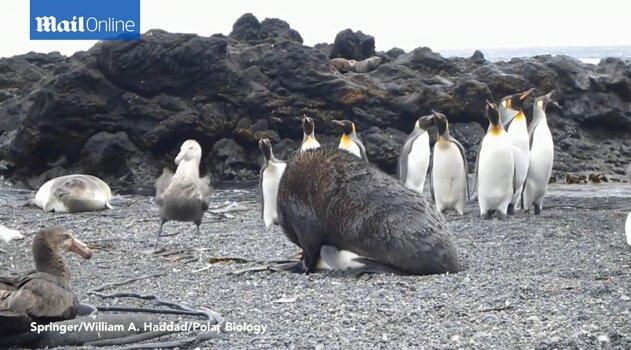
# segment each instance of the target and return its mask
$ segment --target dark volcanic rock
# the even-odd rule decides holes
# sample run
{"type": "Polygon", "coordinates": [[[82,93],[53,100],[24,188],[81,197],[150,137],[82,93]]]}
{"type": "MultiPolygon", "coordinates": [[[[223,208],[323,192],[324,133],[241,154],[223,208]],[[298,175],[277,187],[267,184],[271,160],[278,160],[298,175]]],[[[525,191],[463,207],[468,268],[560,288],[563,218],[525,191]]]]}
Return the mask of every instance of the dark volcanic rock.
{"type": "Polygon", "coordinates": [[[375,55],[375,37],[365,34],[360,31],[354,32],[349,28],[338,33],[336,36],[330,58],[342,57],[343,58],[357,60],[362,60],[375,55]]]}
{"type": "MultiPolygon", "coordinates": [[[[354,119],[361,133],[371,162],[393,173],[401,144],[417,118],[435,109],[448,115],[453,134],[466,146],[468,161],[473,162],[487,123],[484,117],[484,101],[536,87],[535,95],[556,91],[548,108],[548,118],[556,146],[554,175],[561,180],[565,173],[623,173],[631,159],[631,68],[628,61],[612,58],[602,60],[599,65],[585,64],[566,56],[543,56],[490,63],[479,50],[467,58],[446,58],[426,47],[406,52],[396,49],[376,54],[373,36],[347,30],[338,33],[333,44],[303,45],[301,36],[284,21],[269,18],[260,22],[252,14],[241,16],[228,36],[218,34],[208,37],[151,30],[134,42],[101,42],[89,50],[66,57],[56,53],[46,54],[30,53],[0,60],[0,172],[5,176],[35,185],[52,175],[73,172],[87,172],[107,178],[113,187],[132,189],[152,183],[164,166],[171,166],[181,143],[190,137],[201,143],[205,154],[202,170],[211,172],[215,180],[257,178],[260,160],[257,142],[263,137],[272,139],[277,157],[286,158],[299,146],[302,135],[300,120],[305,114],[313,118],[320,143],[337,143],[339,131],[329,122],[333,119],[354,119]],[[371,72],[341,74],[327,64],[331,56],[360,60],[379,55],[382,63],[371,72]]],[[[532,99],[526,102],[526,117],[531,118],[532,99]]]]}

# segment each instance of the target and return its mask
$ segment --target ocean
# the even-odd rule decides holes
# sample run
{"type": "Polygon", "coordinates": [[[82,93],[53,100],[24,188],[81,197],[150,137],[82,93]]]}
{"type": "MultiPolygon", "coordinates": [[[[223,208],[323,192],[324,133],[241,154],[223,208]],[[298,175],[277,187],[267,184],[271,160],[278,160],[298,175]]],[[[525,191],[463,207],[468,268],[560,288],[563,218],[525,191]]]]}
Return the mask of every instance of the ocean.
{"type": "MultiPolygon", "coordinates": [[[[480,49],[484,54],[485,58],[490,61],[507,61],[514,57],[529,57],[537,55],[566,55],[577,59],[585,63],[598,64],[602,58],[611,57],[615,57],[628,60],[631,60],[631,45],[627,46],[606,46],[584,47],[543,47],[511,48],[480,49]]],[[[467,57],[472,55],[475,49],[451,49],[447,50],[436,50],[445,57],[467,57]]]]}

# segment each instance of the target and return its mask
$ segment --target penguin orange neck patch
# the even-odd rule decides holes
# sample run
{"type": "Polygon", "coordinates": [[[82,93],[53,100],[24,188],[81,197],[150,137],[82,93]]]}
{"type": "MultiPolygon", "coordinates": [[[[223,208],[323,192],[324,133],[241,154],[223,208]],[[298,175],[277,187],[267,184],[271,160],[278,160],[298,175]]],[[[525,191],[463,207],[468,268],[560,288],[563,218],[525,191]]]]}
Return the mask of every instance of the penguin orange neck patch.
{"type": "Polygon", "coordinates": [[[500,125],[493,125],[491,128],[490,133],[495,136],[500,135],[504,130],[502,126],[500,125]]]}
{"type": "Polygon", "coordinates": [[[340,146],[347,149],[351,147],[353,141],[351,139],[348,135],[342,135],[341,139],[340,140],[340,146]]]}
{"type": "Polygon", "coordinates": [[[514,118],[516,120],[520,121],[525,120],[525,116],[523,112],[523,111],[520,110],[516,115],[514,118]]]}

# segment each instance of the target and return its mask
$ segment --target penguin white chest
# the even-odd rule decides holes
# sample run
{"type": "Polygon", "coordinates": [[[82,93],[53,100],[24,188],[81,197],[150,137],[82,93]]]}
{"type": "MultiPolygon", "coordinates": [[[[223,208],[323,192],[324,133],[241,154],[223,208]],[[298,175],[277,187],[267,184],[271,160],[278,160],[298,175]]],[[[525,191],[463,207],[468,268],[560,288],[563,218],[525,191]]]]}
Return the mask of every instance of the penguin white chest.
{"type": "Polygon", "coordinates": [[[303,152],[307,150],[319,148],[320,147],[320,143],[312,136],[310,135],[306,137],[305,140],[301,146],[301,151],[303,152]]]}
{"type": "Polygon", "coordinates": [[[362,157],[360,148],[351,138],[347,136],[343,136],[340,141],[339,148],[347,151],[355,155],[360,158],[362,157]]]}
{"type": "Polygon", "coordinates": [[[490,210],[499,210],[505,214],[513,192],[514,161],[513,154],[513,149],[511,141],[506,133],[503,132],[498,135],[488,134],[483,139],[479,157],[478,172],[478,196],[481,213],[483,214],[490,210]]]}
{"type": "Polygon", "coordinates": [[[422,133],[424,134],[419,135],[413,143],[407,161],[407,173],[405,181],[405,187],[415,190],[420,193],[422,193],[427,172],[429,165],[430,157],[429,136],[427,132],[422,133]]]}
{"type": "Polygon", "coordinates": [[[432,176],[432,186],[434,193],[434,197],[439,211],[449,208],[454,208],[458,205],[464,206],[466,195],[466,176],[464,168],[464,161],[458,146],[451,142],[439,139],[434,146],[432,176]]]}
{"type": "Polygon", "coordinates": [[[528,174],[528,182],[535,181],[539,187],[546,187],[549,180],[553,164],[554,154],[554,146],[551,134],[547,124],[542,122],[536,128],[533,133],[533,143],[530,152],[530,162],[528,174]]]}
{"type": "Polygon", "coordinates": [[[277,222],[277,197],[279,184],[286,166],[285,163],[274,164],[270,163],[263,172],[261,188],[263,196],[263,217],[266,228],[277,222]]]}

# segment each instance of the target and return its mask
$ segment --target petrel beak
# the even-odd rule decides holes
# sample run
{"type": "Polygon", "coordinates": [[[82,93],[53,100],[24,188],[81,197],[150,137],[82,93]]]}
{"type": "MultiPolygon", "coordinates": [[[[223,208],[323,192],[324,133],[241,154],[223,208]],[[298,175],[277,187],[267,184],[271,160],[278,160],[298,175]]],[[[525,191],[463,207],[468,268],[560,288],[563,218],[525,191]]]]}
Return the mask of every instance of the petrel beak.
{"type": "Polygon", "coordinates": [[[69,247],[68,245],[68,250],[72,252],[77,254],[83,258],[87,260],[91,259],[93,253],[92,252],[85,243],[77,239],[73,236],[71,236],[71,241],[69,247]]]}

